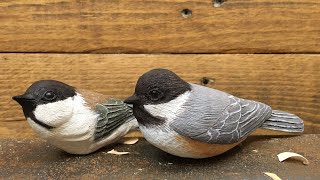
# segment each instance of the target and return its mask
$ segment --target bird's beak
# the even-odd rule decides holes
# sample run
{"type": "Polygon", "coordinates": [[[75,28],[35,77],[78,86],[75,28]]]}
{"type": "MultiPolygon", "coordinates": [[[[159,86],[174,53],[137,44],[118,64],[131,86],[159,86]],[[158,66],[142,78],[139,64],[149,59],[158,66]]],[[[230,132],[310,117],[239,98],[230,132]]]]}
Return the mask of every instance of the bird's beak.
{"type": "Polygon", "coordinates": [[[140,101],[139,97],[135,94],[133,94],[133,95],[129,97],[125,100],[124,101],[125,103],[130,104],[136,104],[140,101]]]}
{"type": "Polygon", "coordinates": [[[22,105],[29,102],[33,102],[35,99],[34,97],[29,94],[23,94],[25,95],[21,95],[12,97],[12,99],[16,101],[21,105],[22,105]]]}

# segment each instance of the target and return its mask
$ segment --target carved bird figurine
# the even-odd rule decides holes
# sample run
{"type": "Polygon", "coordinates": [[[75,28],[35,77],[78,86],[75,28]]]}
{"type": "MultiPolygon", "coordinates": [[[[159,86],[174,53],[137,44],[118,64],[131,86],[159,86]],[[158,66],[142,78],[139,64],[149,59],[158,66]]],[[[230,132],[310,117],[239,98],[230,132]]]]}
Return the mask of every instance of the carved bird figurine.
{"type": "Polygon", "coordinates": [[[46,140],[51,144],[71,154],[87,154],[93,152],[102,147],[116,142],[130,131],[137,128],[138,124],[132,113],[132,108],[126,104],[122,100],[111,98],[101,94],[85,90],[75,88],[59,81],[51,80],[42,80],[34,83],[29,87],[23,95],[13,97],[22,107],[25,116],[32,129],[41,137],[46,140]]]}
{"type": "Polygon", "coordinates": [[[147,141],[166,152],[177,156],[191,158],[204,158],[218,155],[227,151],[237,145],[258,128],[263,128],[288,132],[303,132],[304,126],[303,121],[295,115],[282,111],[274,110],[266,104],[251,100],[242,99],[218,90],[186,82],[170,70],[162,69],[154,69],[142,75],[137,82],[134,95],[126,99],[125,102],[133,105],[133,112],[139,123],[140,129],[147,141]]]}

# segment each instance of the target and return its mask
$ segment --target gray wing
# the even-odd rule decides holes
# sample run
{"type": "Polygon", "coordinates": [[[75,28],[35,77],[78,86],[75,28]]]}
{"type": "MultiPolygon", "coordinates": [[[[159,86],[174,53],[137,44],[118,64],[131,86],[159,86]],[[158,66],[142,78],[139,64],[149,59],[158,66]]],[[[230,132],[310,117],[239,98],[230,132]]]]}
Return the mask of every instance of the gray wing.
{"type": "Polygon", "coordinates": [[[115,99],[108,99],[106,102],[99,104],[96,105],[96,110],[99,114],[99,115],[94,134],[95,140],[98,140],[109,135],[120,126],[126,122],[133,119],[134,117],[132,112],[132,108],[130,107],[121,100],[115,99]]]}
{"type": "Polygon", "coordinates": [[[181,135],[188,137],[192,139],[213,144],[225,144],[234,143],[248,136],[252,132],[263,124],[264,121],[270,117],[272,111],[270,107],[262,103],[238,98],[218,90],[212,89],[197,85],[192,84],[192,90],[188,101],[183,106],[185,112],[178,114],[176,119],[170,123],[170,127],[172,128],[181,135]]]}

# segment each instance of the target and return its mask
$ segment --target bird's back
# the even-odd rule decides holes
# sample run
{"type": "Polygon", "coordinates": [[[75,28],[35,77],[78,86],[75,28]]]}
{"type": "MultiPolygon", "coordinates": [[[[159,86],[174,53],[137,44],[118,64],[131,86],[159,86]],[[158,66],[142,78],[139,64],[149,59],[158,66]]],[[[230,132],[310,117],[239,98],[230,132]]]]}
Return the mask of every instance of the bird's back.
{"type": "Polygon", "coordinates": [[[237,142],[245,138],[264,123],[270,116],[272,111],[270,107],[264,104],[259,102],[241,99],[221,91],[193,84],[191,84],[192,88],[188,101],[184,105],[184,113],[181,113],[175,120],[170,123],[170,126],[177,132],[182,135],[192,139],[213,144],[228,144],[237,142]]]}

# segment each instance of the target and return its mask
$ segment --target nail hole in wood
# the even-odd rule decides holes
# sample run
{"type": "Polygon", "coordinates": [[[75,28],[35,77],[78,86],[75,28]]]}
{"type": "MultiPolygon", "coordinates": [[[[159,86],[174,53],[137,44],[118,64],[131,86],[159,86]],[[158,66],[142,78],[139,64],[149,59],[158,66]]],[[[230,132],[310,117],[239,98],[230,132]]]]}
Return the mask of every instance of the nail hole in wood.
{"type": "Polygon", "coordinates": [[[207,86],[208,85],[214,84],[215,80],[213,78],[203,77],[203,79],[202,77],[200,81],[201,85],[207,86]]]}
{"type": "Polygon", "coordinates": [[[219,7],[223,5],[223,3],[227,0],[213,0],[213,6],[215,7],[219,7]]]}
{"type": "Polygon", "coordinates": [[[183,9],[181,12],[182,17],[186,18],[190,18],[192,15],[192,11],[189,9],[183,9]]]}

